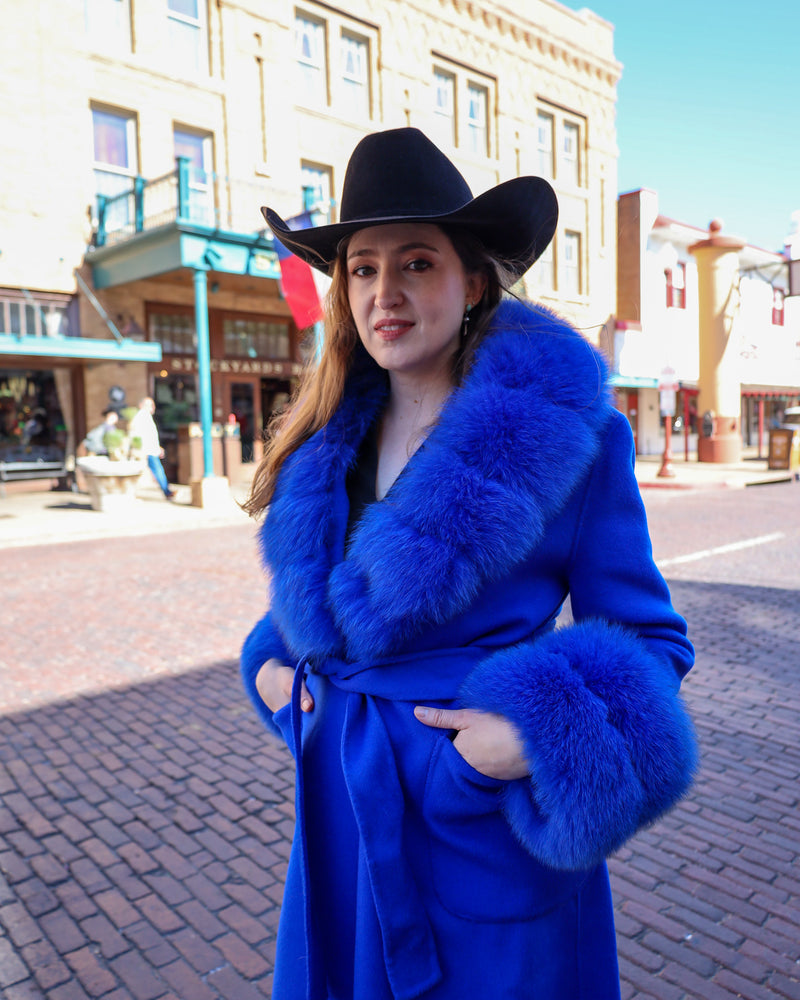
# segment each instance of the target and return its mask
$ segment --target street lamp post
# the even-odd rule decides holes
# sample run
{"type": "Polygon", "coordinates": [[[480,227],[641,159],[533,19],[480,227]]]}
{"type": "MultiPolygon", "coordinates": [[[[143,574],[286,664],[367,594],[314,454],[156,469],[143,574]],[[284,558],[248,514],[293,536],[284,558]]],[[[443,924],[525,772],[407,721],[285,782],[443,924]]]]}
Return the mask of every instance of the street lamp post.
{"type": "Polygon", "coordinates": [[[676,409],[676,394],[679,387],[674,369],[665,366],[661,373],[659,381],[660,412],[665,422],[665,443],[661,466],[657,474],[658,477],[667,478],[674,478],[676,474],[672,464],[671,438],[672,434],[672,422],[674,418],[676,409]]]}

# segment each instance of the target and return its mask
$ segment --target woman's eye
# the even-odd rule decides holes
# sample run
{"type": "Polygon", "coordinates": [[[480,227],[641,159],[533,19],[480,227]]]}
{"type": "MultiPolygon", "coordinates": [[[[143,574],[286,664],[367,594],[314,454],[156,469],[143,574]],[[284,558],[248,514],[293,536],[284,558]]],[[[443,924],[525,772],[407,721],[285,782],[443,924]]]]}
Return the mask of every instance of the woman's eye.
{"type": "Polygon", "coordinates": [[[363,277],[372,274],[374,269],[367,265],[359,265],[352,270],[351,273],[354,276],[363,277]]]}
{"type": "Polygon", "coordinates": [[[415,271],[423,271],[429,269],[431,265],[429,261],[422,259],[414,259],[407,265],[410,270],[415,271]]]}

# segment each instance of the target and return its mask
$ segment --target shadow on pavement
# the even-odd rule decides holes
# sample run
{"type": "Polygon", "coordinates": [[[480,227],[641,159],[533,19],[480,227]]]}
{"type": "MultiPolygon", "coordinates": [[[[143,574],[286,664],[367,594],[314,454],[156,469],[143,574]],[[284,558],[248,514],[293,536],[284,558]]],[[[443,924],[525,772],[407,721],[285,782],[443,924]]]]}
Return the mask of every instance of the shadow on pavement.
{"type": "Polygon", "coordinates": [[[72,983],[69,997],[103,997],[125,987],[135,997],[227,998],[235,1000],[270,996],[275,931],[293,822],[293,765],[287,750],[264,731],[241,692],[236,665],[231,663],[13,714],[0,718],[0,872],[0,919],[6,936],[0,938],[0,994],[9,1000],[18,995],[57,997],[62,984],[72,983]]]}
{"type": "MultiPolygon", "coordinates": [[[[293,823],[293,765],[287,750],[264,731],[241,691],[236,664],[225,663],[0,717],[0,924],[0,988],[7,999],[133,996],[244,1000],[270,996],[276,925],[293,823]]],[[[624,997],[715,998],[724,996],[793,997],[798,995],[800,876],[797,871],[800,689],[797,650],[800,603],[794,590],[676,580],[670,583],[677,607],[690,619],[699,659],[684,688],[701,740],[702,766],[692,794],[668,816],[632,840],[611,861],[624,997]]]]}
{"type": "Polygon", "coordinates": [[[44,506],[46,510],[71,510],[92,511],[93,509],[89,500],[84,503],[74,501],[69,502],[48,504],[44,506]]]}

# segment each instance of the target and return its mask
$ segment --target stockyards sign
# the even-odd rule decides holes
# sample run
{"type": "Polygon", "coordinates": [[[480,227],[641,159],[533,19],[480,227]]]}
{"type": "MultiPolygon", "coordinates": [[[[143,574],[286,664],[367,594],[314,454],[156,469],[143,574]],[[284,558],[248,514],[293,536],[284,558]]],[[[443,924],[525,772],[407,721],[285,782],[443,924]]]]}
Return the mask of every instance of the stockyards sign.
{"type": "MultiPolygon", "coordinates": [[[[252,359],[234,359],[230,360],[220,359],[210,359],[210,373],[268,376],[284,379],[295,377],[299,375],[302,369],[302,365],[296,362],[252,359]]],[[[172,372],[176,372],[196,374],[198,370],[197,358],[165,358],[162,367],[172,372]]]]}

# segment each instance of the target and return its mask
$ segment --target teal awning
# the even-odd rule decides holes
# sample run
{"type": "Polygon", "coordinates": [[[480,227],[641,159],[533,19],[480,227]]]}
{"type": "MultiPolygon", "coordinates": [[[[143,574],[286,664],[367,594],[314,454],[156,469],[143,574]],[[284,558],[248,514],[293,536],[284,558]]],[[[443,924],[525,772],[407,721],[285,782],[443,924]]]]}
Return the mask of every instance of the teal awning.
{"type": "Polygon", "coordinates": [[[0,357],[12,355],[29,357],[58,358],[74,360],[97,360],[151,362],[157,363],[162,360],[161,344],[156,342],[142,342],[125,339],[120,342],[114,340],[77,337],[21,336],[0,334],[0,357]]]}
{"type": "Polygon", "coordinates": [[[630,375],[621,375],[616,373],[611,376],[611,384],[616,387],[625,388],[658,388],[659,383],[658,378],[653,377],[630,375]]]}
{"type": "Polygon", "coordinates": [[[93,284],[96,289],[104,289],[184,269],[194,269],[278,280],[280,276],[279,262],[271,243],[262,235],[226,232],[208,227],[180,222],[173,222],[161,227],[137,233],[122,241],[93,249],[86,258],[92,269],[93,284]]]}

